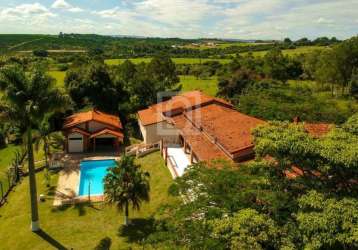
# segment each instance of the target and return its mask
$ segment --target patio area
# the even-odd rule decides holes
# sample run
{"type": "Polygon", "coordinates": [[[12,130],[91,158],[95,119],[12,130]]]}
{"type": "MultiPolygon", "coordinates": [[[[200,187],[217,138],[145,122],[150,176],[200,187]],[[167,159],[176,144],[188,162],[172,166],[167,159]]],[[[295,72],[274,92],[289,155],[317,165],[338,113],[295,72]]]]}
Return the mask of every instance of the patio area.
{"type": "Polygon", "coordinates": [[[170,165],[171,169],[170,167],[169,169],[172,174],[173,178],[179,177],[183,175],[185,171],[186,168],[190,165],[191,165],[189,155],[184,152],[184,148],[179,145],[171,145],[167,147],[167,153],[168,161],[170,165]]]}

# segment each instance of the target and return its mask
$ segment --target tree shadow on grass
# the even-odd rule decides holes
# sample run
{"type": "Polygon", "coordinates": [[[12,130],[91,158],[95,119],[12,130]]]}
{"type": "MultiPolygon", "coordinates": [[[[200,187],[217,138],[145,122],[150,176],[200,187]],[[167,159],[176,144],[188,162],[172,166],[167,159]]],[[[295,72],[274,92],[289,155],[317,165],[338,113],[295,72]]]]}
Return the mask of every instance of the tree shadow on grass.
{"type": "Polygon", "coordinates": [[[86,210],[87,208],[96,210],[100,211],[101,209],[98,208],[91,203],[89,202],[80,202],[82,203],[68,204],[62,205],[54,208],[50,211],[55,212],[62,212],[67,210],[71,208],[76,208],[74,209],[78,210],[78,214],[79,216],[83,216],[86,214],[86,210]]]}
{"type": "Polygon", "coordinates": [[[126,237],[128,242],[133,243],[140,243],[150,235],[150,234],[155,232],[155,219],[153,218],[144,219],[136,218],[137,219],[132,219],[130,224],[127,226],[122,225],[119,229],[118,232],[118,236],[122,237],[126,237]]]}
{"type": "Polygon", "coordinates": [[[43,230],[39,230],[41,231],[35,232],[35,233],[44,240],[46,241],[55,248],[58,249],[64,250],[66,249],[70,249],[66,247],[59,242],[51,236],[44,231],[43,230]]]}
{"type": "Polygon", "coordinates": [[[109,250],[111,246],[112,242],[111,238],[107,237],[104,238],[100,240],[100,241],[94,249],[95,250],[109,250]]]}

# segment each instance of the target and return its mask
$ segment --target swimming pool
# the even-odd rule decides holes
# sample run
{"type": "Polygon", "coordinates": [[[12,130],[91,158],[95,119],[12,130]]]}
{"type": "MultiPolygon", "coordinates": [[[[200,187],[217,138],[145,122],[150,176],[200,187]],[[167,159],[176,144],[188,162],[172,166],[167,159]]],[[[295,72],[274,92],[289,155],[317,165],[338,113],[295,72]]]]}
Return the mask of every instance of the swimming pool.
{"type": "Polygon", "coordinates": [[[104,191],[104,187],[103,180],[107,173],[107,169],[116,165],[115,160],[91,160],[89,161],[81,161],[80,166],[80,181],[78,193],[79,196],[92,195],[90,196],[97,195],[103,195],[104,191]]]}

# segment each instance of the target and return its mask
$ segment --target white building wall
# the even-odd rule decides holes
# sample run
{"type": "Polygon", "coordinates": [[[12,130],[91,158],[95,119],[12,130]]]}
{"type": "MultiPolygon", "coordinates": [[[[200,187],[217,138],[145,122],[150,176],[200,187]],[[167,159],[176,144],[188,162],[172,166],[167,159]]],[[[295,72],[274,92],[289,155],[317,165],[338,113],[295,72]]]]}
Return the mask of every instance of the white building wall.
{"type": "Polygon", "coordinates": [[[166,143],[179,143],[179,133],[178,131],[173,125],[169,124],[165,121],[145,126],[141,124],[140,120],[139,122],[139,126],[143,137],[144,143],[149,144],[156,143],[163,139],[166,143]]]}

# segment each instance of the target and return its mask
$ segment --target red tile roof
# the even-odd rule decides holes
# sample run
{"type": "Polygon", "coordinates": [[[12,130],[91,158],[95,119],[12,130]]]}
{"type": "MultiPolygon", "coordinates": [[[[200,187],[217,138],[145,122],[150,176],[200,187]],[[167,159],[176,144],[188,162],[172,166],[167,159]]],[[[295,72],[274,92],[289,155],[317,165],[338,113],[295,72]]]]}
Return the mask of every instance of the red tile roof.
{"type": "Polygon", "coordinates": [[[258,126],[266,123],[266,122],[257,118],[243,114],[231,108],[215,104],[213,104],[185,113],[185,115],[196,127],[201,128],[202,132],[212,138],[225,149],[232,154],[238,151],[253,147],[253,139],[250,131],[258,126]]]}
{"type": "Polygon", "coordinates": [[[181,135],[185,138],[186,142],[189,143],[193,151],[200,161],[208,161],[216,159],[227,159],[229,158],[219,147],[209,140],[209,138],[202,134],[200,130],[193,126],[191,122],[188,121],[184,115],[179,115],[172,118],[172,120],[175,125],[180,131],[181,135]]]}
{"type": "Polygon", "coordinates": [[[64,126],[64,130],[78,125],[89,121],[95,121],[97,122],[106,124],[111,126],[115,128],[121,129],[123,128],[121,123],[119,117],[113,115],[107,114],[97,110],[90,110],[92,111],[78,113],[66,118],[64,126]]]}
{"type": "Polygon", "coordinates": [[[145,126],[160,122],[164,120],[163,113],[174,112],[180,110],[182,111],[194,108],[200,106],[207,105],[213,103],[220,103],[227,106],[232,107],[232,105],[224,100],[219,98],[211,97],[204,94],[200,91],[190,91],[192,92],[187,92],[177,96],[175,96],[168,100],[151,106],[147,109],[138,112],[140,122],[145,126]]]}
{"type": "Polygon", "coordinates": [[[169,121],[173,123],[175,127],[179,129],[180,133],[193,149],[193,150],[200,160],[210,160],[222,158],[226,159],[228,158],[234,160],[238,157],[242,156],[247,153],[247,150],[253,148],[253,139],[251,135],[251,130],[256,127],[265,123],[265,122],[256,118],[245,115],[231,108],[215,104],[211,104],[170,118],[169,121]]]}
{"type": "Polygon", "coordinates": [[[333,125],[332,124],[322,123],[318,123],[314,124],[310,123],[305,123],[304,126],[305,129],[307,133],[308,133],[312,136],[316,138],[319,138],[327,134],[333,127],[333,125]]]}
{"type": "Polygon", "coordinates": [[[69,132],[73,133],[75,132],[76,134],[76,132],[81,134],[84,135],[89,136],[90,134],[90,133],[80,128],[74,127],[75,128],[71,128],[69,131],[69,132]]]}
{"type": "Polygon", "coordinates": [[[95,133],[90,136],[90,138],[94,138],[102,135],[112,135],[119,138],[123,140],[124,136],[123,133],[109,129],[105,128],[107,129],[100,130],[100,131],[95,133]]]}
{"type": "Polygon", "coordinates": [[[143,110],[139,111],[138,113],[141,124],[145,126],[153,124],[158,123],[164,120],[164,119],[161,113],[150,107],[150,108],[143,110]]]}

